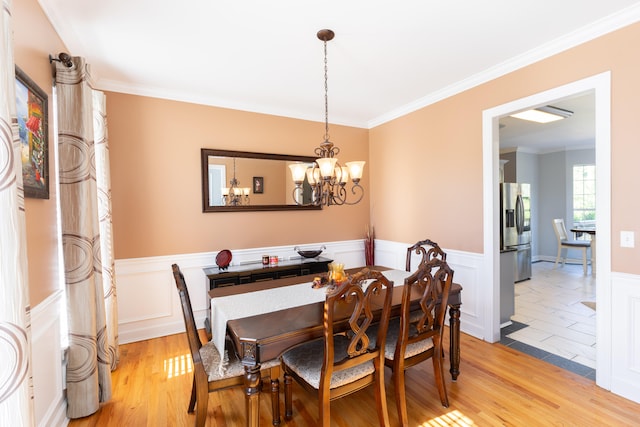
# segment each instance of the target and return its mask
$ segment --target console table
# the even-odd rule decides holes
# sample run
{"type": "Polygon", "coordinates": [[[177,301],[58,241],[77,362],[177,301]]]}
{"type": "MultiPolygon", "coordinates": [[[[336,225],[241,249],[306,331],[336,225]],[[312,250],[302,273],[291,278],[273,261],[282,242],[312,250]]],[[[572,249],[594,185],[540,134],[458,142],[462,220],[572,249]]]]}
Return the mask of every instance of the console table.
{"type": "MultiPolygon", "coordinates": [[[[277,265],[264,265],[260,262],[252,263],[244,265],[230,266],[224,270],[217,267],[212,267],[202,268],[209,281],[209,287],[208,291],[217,288],[253,283],[306,275],[324,273],[328,271],[328,266],[333,260],[322,257],[304,258],[283,261],[279,261],[277,265]]],[[[207,310],[209,314],[205,320],[205,329],[208,335],[211,333],[210,308],[209,298],[208,301],[207,310]]]]}
{"type": "Polygon", "coordinates": [[[314,258],[302,258],[298,259],[281,261],[276,265],[263,265],[259,262],[243,265],[231,266],[226,269],[221,269],[217,267],[212,267],[204,268],[203,270],[209,281],[209,290],[220,287],[244,284],[261,281],[292,277],[310,274],[323,273],[328,271],[328,266],[333,260],[321,257],[314,258]]]}

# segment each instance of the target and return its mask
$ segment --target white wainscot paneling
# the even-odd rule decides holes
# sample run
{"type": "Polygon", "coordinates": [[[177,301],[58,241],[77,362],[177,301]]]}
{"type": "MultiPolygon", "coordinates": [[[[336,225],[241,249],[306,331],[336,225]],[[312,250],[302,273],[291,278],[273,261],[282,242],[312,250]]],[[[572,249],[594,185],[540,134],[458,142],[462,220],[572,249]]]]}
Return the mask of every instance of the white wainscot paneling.
{"type": "MultiPolygon", "coordinates": [[[[173,263],[177,263],[185,276],[197,325],[202,328],[207,317],[208,297],[208,280],[202,269],[208,267],[215,267],[215,259],[217,252],[169,256],[116,260],[116,282],[118,298],[119,330],[119,342],[123,344],[172,334],[184,332],[184,322],[177,292],[171,269],[173,263]]],[[[326,248],[322,256],[345,264],[346,269],[364,264],[364,245],[363,240],[337,242],[299,243],[286,246],[232,250],[233,257],[232,264],[236,265],[261,261],[262,255],[267,254],[284,259],[291,259],[300,256],[292,249],[296,246],[307,248],[317,248],[325,244],[326,248]]]]}
{"type": "MultiPolygon", "coordinates": [[[[485,314],[481,308],[485,306],[487,298],[491,296],[490,292],[481,292],[481,276],[483,256],[479,254],[450,250],[444,247],[443,251],[447,252],[447,261],[454,272],[454,282],[458,283],[463,287],[461,313],[461,331],[482,339],[484,335],[484,318],[485,314]]],[[[375,240],[375,264],[387,267],[404,270],[406,265],[407,248],[411,246],[416,242],[410,243],[394,242],[382,240],[375,240]]],[[[420,261],[420,257],[413,254],[411,262],[412,269],[416,267],[420,261]]]]}
{"type": "Polygon", "coordinates": [[[636,402],[640,402],[640,276],[617,273],[612,273],[611,277],[612,295],[612,370],[611,391],[636,402]]]}
{"type": "Polygon", "coordinates": [[[34,406],[36,426],[55,426],[66,425],[68,421],[66,417],[66,401],[64,397],[63,372],[63,351],[61,341],[61,314],[64,310],[63,301],[63,293],[59,291],[54,293],[31,310],[31,326],[32,336],[31,355],[34,396],[34,406]]]}

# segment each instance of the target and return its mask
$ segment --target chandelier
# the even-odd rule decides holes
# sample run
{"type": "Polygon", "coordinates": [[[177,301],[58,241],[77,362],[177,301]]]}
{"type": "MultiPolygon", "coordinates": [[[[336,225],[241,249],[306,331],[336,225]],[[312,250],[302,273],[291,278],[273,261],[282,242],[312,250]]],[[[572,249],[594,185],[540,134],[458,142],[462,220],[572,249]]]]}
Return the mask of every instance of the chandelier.
{"type": "Polygon", "coordinates": [[[336,157],[340,151],[329,139],[328,108],[328,89],[327,42],[334,38],[334,31],[327,29],[323,29],[317,32],[317,38],[324,42],[324,75],[325,97],[325,130],[324,141],[315,150],[315,155],[319,157],[312,164],[296,163],[289,165],[295,186],[293,193],[293,197],[296,204],[301,205],[330,206],[330,205],[357,204],[363,198],[364,190],[360,183],[365,162],[361,161],[346,162],[344,167],[339,163],[336,157]],[[303,203],[304,183],[305,177],[311,189],[310,203],[303,203]],[[350,178],[352,182],[351,193],[356,200],[349,201],[346,187],[350,178]]]}
{"type": "Polygon", "coordinates": [[[230,187],[224,187],[222,190],[222,196],[224,205],[229,206],[234,206],[249,205],[250,200],[249,197],[249,188],[239,187],[239,181],[236,177],[236,160],[234,157],[233,162],[234,171],[233,173],[233,177],[230,181],[230,187]]]}

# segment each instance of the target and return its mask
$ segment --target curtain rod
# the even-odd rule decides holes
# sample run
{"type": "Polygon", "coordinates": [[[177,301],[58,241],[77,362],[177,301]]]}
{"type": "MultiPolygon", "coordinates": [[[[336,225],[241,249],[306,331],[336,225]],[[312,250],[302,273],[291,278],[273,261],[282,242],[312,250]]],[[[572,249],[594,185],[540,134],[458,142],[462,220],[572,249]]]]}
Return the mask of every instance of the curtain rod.
{"type": "Polygon", "coordinates": [[[58,57],[53,57],[50,53],[49,56],[49,62],[51,63],[54,61],[60,62],[64,64],[65,66],[70,68],[73,64],[70,55],[64,52],[58,53],[58,57]]]}

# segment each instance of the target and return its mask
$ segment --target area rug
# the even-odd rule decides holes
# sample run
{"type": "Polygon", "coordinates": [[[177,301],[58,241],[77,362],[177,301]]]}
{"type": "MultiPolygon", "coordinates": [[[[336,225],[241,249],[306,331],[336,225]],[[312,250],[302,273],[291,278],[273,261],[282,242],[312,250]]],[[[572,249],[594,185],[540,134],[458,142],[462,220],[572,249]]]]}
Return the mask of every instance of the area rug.
{"type": "Polygon", "coordinates": [[[592,301],[582,301],[582,304],[590,308],[595,311],[596,309],[596,302],[592,301]]]}

